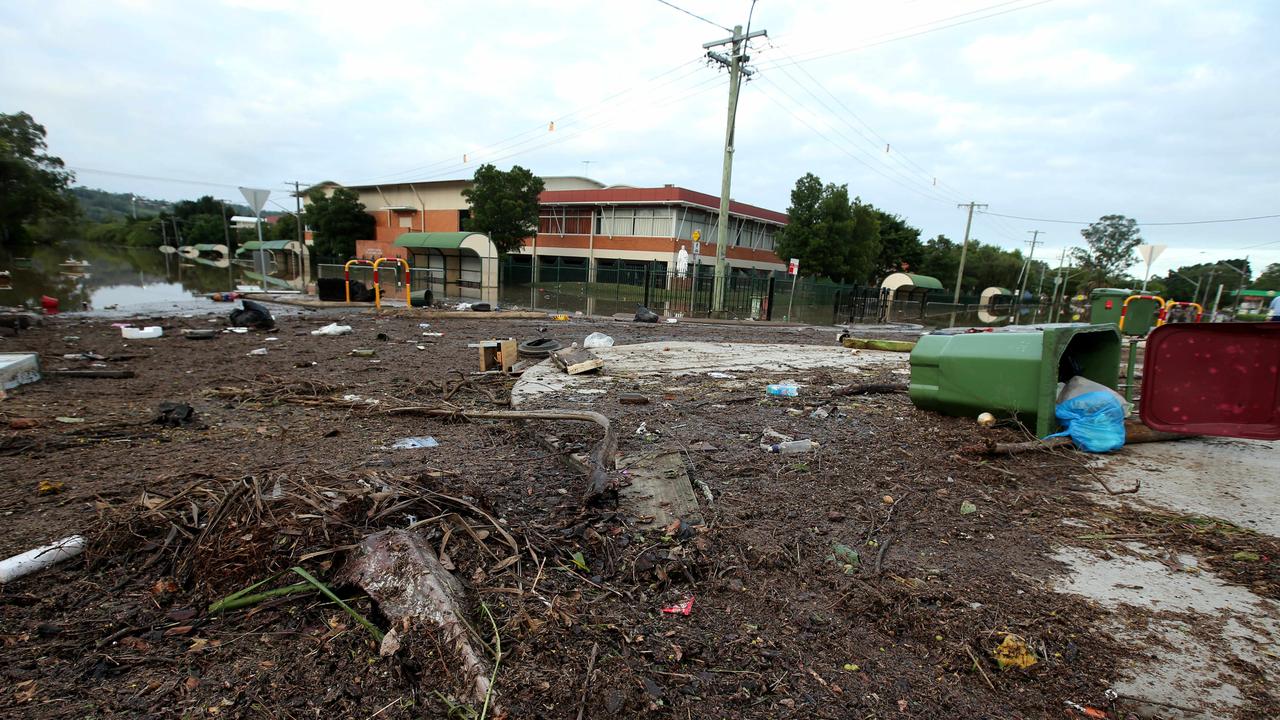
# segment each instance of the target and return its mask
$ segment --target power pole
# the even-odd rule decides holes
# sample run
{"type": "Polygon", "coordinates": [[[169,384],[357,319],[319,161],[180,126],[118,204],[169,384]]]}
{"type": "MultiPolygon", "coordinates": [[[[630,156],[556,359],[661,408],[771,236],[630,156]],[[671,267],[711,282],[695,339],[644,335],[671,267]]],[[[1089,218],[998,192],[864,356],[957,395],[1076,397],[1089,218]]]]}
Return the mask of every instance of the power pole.
{"type": "Polygon", "coordinates": [[[967,252],[967,244],[969,240],[972,218],[975,207],[985,208],[989,205],[971,202],[970,203],[957,205],[958,208],[968,208],[967,219],[962,246],[962,250],[953,299],[953,304],[959,304],[963,274],[967,252]]]}
{"type": "Polygon", "coordinates": [[[1027,279],[1031,271],[1031,266],[1034,256],[1035,249],[1038,243],[1038,235],[1043,233],[1038,230],[1026,231],[1033,235],[1033,239],[1029,241],[1030,249],[1025,269],[1020,279],[1020,285],[1017,300],[1019,305],[1021,304],[1025,290],[1027,279]]]}
{"type": "Polygon", "coordinates": [[[234,255],[234,249],[230,241],[229,224],[227,214],[225,201],[220,201],[222,210],[222,223],[224,231],[224,245],[226,245],[228,265],[228,276],[229,284],[228,291],[234,291],[235,287],[234,278],[234,262],[232,262],[234,255]]]}
{"type": "MultiPolygon", "coordinates": [[[[302,210],[301,206],[300,181],[294,180],[293,184],[295,188],[295,215],[296,237],[298,244],[298,254],[304,293],[310,278],[310,261],[309,252],[305,244],[302,210]]],[[[405,281],[409,281],[408,276],[405,281]]]]}
{"type": "Polygon", "coordinates": [[[1053,292],[1053,296],[1051,302],[1049,320],[1056,321],[1058,316],[1059,308],[1059,294],[1061,290],[1065,294],[1065,282],[1063,276],[1063,267],[1065,263],[1065,257],[1068,249],[1064,247],[1060,259],[1059,265],[1056,272],[1053,292]]]}
{"type": "Polygon", "coordinates": [[[758,30],[744,34],[742,26],[737,24],[734,28],[732,37],[703,44],[703,48],[707,50],[706,56],[731,71],[725,140],[723,154],[722,181],[716,251],[716,261],[712,308],[713,312],[722,312],[727,278],[727,267],[726,254],[729,232],[729,214],[731,181],[735,136],[735,125],[737,105],[742,77],[754,73],[743,65],[749,59],[745,54],[746,42],[752,38],[768,35],[766,30],[758,30]],[[729,56],[710,50],[723,45],[732,45],[729,56]]]}

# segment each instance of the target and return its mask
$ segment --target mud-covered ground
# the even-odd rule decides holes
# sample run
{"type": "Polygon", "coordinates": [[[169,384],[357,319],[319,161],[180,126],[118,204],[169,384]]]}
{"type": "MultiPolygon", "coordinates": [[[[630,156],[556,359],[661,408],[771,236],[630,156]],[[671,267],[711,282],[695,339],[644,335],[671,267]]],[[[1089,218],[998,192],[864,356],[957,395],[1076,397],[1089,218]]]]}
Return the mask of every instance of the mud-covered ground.
{"type": "MultiPolygon", "coordinates": [[[[667,339],[836,345],[834,331],[684,323],[654,326],[609,321],[444,320],[305,312],[280,317],[278,329],[190,341],[178,329],[224,326],[203,317],[161,319],[163,339],[128,342],[104,320],[64,318],[0,341],[0,351],[37,350],[45,369],[133,369],[131,379],[52,378],[12,391],[0,404],[0,434],[0,557],[79,532],[90,538],[85,556],[0,587],[0,717],[457,717],[884,718],[1064,718],[1069,702],[1115,712],[1105,695],[1124,649],[1098,631],[1101,609],[1045,588],[1049,548],[1084,533],[1096,508],[1075,487],[1092,481],[1069,452],[989,459],[965,450],[986,438],[1021,439],[1010,429],[982,430],[969,421],[917,411],[903,394],[839,395],[850,382],[906,383],[904,376],[858,377],[821,371],[806,374],[801,398],[769,398],[762,386],[782,378],[759,372],[745,391],[706,377],[681,378],[640,406],[617,402],[626,382],[604,394],[577,396],[571,406],[603,413],[616,425],[620,451],[679,450],[700,493],[702,526],[657,527],[607,504],[583,506],[586,478],[538,440],[550,432],[586,452],[600,436],[593,424],[463,420],[391,412],[409,406],[465,410],[504,407],[511,380],[477,374],[477,340],[550,337],[569,343],[599,329],[622,343],[667,339]],[[356,614],[384,633],[394,626],[341,572],[353,545],[379,529],[414,527],[464,587],[462,610],[489,664],[502,646],[489,707],[472,695],[455,647],[433,627],[394,625],[402,646],[387,655],[356,614]],[[300,583],[297,565],[350,604],[352,614],[312,587],[215,614],[209,604],[261,581],[258,591],[300,583]],[[820,443],[816,451],[798,455],[763,454],[757,443],[764,427],[820,443]],[[992,653],[1010,634],[1037,659],[1029,668],[1000,669],[992,653]],[[152,423],[162,402],[189,403],[195,422],[171,428],[152,423]],[[334,320],[354,326],[352,335],[318,338],[308,332],[334,320]],[[397,451],[388,446],[409,436],[432,436],[438,447],[397,451]],[[689,615],[660,612],[693,597],[689,615]],[[88,351],[104,360],[62,359],[88,351]]],[[[1274,711],[1274,699],[1262,687],[1250,711],[1274,711]]],[[[1138,520],[1112,517],[1107,532],[1133,532],[1138,520]]]]}

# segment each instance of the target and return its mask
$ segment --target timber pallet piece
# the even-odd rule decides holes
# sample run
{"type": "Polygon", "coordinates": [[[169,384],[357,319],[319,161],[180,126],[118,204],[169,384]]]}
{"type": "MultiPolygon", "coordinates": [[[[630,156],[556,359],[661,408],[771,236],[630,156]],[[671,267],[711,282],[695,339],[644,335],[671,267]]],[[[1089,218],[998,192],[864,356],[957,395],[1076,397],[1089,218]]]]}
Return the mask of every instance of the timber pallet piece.
{"type": "Polygon", "coordinates": [[[569,375],[574,375],[598,369],[604,365],[604,360],[581,348],[568,348],[552,352],[553,361],[569,375]]]}

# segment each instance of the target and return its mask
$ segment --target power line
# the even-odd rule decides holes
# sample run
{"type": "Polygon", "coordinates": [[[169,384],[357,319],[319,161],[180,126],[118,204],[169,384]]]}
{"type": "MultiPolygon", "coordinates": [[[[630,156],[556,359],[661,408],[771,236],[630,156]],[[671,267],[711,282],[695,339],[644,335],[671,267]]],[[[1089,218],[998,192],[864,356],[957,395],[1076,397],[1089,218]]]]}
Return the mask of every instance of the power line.
{"type": "Polygon", "coordinates": [[[726,27],[706,18],[665,0],[656,0],[660,3],[694,18],[712,25],[728,32],[733,32],[731,28],[726,27]]]}
{"type": "MultiPolygon", "coordinates": [[[[1007,1],[983,8],[915,26],[896,32],[903,32],[918,27],[926,27],[927,29],[857,46],[832,51],[820,52],[796,59],[791,64],[799,64],[850,53],[891,43],[992,18],[1046,4],[1055,0],[1039,0],[1030,4],[1011,8],[937,27],[928,28],[928,26],[1023,1],[1024,0],[1007,0],[1007,1]]],[[[777,67],[783,63],[774,63],[771,67],[777,67]]],[[[876,37],[896,34],[891,32],[876,37]]]]}
{"type": "MultiPolygon", "coordinates": [[[[815,127],[785,104],[773,97],[770,93],[764,92],[763,96],[777,105],[824,140],[870,170],[890,181],[908,190],[932,201],[949,204],[945,201],[930,195],[912,185],[906,183],[897,176],[891,175],[848,150],[844,145],[833,140],[819,129],[815,127]]],[[[797,106],[802,105],[783,88],[772,81],[768,77],[762,76],[763,80],[777,89],[797,106]]]]}
{"type": "MultiPolygon", "coordinates": [[[[1139,222],[1135,223],[1141,227],[1166,226],[1187,226],[1213,224],[1242,222],[1280,218],[1280,214],[1270,214],[1257,216],[1233,218],[1186,221],[1139,222]]],[[[1043,222],[1065,224],[1083,225],[1088,226],[1093,222],[1056,219],[1036,218],[990,212],[986,211],[978,211],[984,214],[998,217],[1035,222],[1043,222]]]]}

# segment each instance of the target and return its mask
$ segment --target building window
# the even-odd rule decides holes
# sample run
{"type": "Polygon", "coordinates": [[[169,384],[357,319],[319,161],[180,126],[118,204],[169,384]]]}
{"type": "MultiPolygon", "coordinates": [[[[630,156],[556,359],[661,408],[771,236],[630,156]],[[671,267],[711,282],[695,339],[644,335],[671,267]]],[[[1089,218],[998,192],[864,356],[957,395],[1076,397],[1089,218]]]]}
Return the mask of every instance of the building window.
{"type": "Polygon", "coordinates": [[[413,217],[410,215],[401,215],[397,217],[398,221],[398,226],[401,228],[405,228],[412,229],[413,225],[413,217]]]}
{"type": "Polygon", "coordinates": [[[458,230],[461,231],[468,230],[468,224],[471,217],[471,211],[468,209],[461,209],[459,212],[459,217],[458,230]]]}

